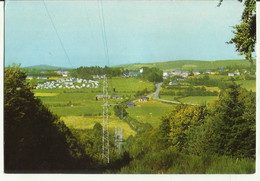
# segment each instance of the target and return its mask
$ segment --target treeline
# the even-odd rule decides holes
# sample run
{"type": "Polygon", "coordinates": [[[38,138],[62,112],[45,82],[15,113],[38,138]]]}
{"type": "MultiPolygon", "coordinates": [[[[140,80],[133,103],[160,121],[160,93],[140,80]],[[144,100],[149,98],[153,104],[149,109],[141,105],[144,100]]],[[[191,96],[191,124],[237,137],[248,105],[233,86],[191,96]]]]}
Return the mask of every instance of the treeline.
{"type": "Polygon", "coordinates": [[[160,95],[164,95],[179,96],[185,97],[188,96],[217,96],[218,94],[218,92],[216,91],[207,91],[205,87],[204,86],[200,87],[196,87],[190,86],[187,88],[176,89],[175,91],[166,91],[166,92],[164,91],[160,93],[160,95]]]}
{"type": "Polygon", "coordinates": [[[43,76],[48,77],[52,76],[56,77],[58,76],[62,76],[63,75],[58,74],[53,70],[47,70],[43,72],[40,70],[34,69],[22,68],[21,70],[25,72],[26,72],[27,75],[39,77],[37,76],[43,76]]]}
{"type": "Polygon", "coordinates": [[[186,82],[193,86],[199,86],[216,87],[220,87],[218,88],[223,89],[229,86],[231,84],[227,82],[219,79],[215,79],[211,78],[207,75],[205,75],[203,76],[191,78],[188,78],[184,81],[186,82]]]}
{"type": "Polygon", "coordinates": [[[114,77],[121,76],[124,71],[123,69],[119,68],[114,68],[106,66],[104,67],[94,66],[92,67],[80,67],[72,70],[70,74],[73,78],[74,77],[86,79],[93,79],[93,75],[102,75],[106,74],[108,78],[109,77],[114,77]]]}
{"type": "Polygon", "coordinates": [[[163,80],[163,71],[158,68],[154,67],[150,68],[147,67],[143,67],[143,73],[140,75],[141,79],[150,81],[151,82],[162,82],[163,80]]]}
{"type": "Polygon", "coordinates": [[[170,113],[162,118],[162,122],[160,126],[128,139],[126,147],[132,160],[129,165],[121,169],[121,173],[254,173],[255,169],[255,139],[256,132],[255,128],[256,121],[255,114],[256,110],[255,99],[255,94],[233,84],[220,93],[218,101],[208,106],[198,106],[180,105],[170,113]]]}

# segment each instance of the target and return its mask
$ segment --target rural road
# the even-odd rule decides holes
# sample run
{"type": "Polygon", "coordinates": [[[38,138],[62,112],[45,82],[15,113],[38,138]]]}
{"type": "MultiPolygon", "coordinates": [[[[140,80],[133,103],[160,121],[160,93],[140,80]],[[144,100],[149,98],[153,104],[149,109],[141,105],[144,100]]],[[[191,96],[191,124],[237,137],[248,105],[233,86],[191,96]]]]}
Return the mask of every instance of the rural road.
{"type": "Polygon", "coordinates": [[[162,102],[173,103],[178,104],[182,104],[180,102],[176,101],[174,101],[162,99],[159,98],[159,94],[161,86],[163,83],[161,82],[162,83],[158,83],[154,86],[156,86],[156,91],[154,93],[153,99],[158,100],[162,102]]]}
{"type": "MultiPolygon", "coordinates": [[[[161,82],[162,83],[158,83],[154,86],[156,86],[156,90],[153,94],[154,94],[153,99],[163,102],[170,103],[179,104],[194,105],[199,105],[197,104],[187,103],[183,103],[176,101],[167,100],[159,98],[159,94],[161,86],[163,83],[161,82]]],[[[152,94],[148,95],[151,96],[152,94]]]]}
{"type": "MultiPolygon", "coordinates": [[[[193,105],[199,105],[197,104],[187,103],[183,103],[176,101],[167,100],[159,98],[160,89],[163,83],[161,82],[156,84],[155,83],[156,89],[156,91],[155,92],[148,95],[147,96],[147,97],[151,97],[153,94],[153,99],[163,102],[176,104],[180,104],[193,105]]],[[[131,101],[134,102],[138,101],[138,99],[137,99],[133,100],[131,101]]],[[[131,102],[130,100],[129,102],[131,102]]]]}

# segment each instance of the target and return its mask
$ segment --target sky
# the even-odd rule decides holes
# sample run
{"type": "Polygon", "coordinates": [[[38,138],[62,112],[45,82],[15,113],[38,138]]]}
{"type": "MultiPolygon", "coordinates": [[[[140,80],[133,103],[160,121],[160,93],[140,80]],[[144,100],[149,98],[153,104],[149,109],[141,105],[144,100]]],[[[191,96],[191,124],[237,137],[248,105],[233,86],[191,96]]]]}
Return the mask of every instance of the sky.
{"type": "Polygon", "coordinates": [[[212,60],[243,59],[244,57],[239,55],[234,45],[226,44],[234,35],[232,32],[232,26],[239,24],[242,12],[244,8],[243,4],[236,1],[224,1],[220,7],[217,7],[218,1],[213,0],[193,1],[105,1],[72,1],[68,0],[62,1],[42,1],[38,0],[22,1],[15,1],[7,0],[5,8],[5,65],[9,65],[13,63],[20,63],[22,67],[42,64],[62,67],[73,68],[81,66],[109,66],[133,63],[141,63],[160,62],[174,60],[212,60]]]}

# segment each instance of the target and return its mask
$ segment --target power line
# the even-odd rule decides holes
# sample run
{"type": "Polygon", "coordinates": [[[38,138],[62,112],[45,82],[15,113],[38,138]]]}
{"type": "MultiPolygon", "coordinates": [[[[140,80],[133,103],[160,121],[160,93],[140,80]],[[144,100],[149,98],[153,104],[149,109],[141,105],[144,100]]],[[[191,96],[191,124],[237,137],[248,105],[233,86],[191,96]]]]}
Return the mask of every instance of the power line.
{"type": "Polygon", "coordinates": [[[108,67],[110,65],[109,54],[108,47],[108,43],[106,33],[106,28],[105,24],[104,11],[103,4],[102,0],[98,0],[99,2],[99,10],[100,8],[99,14],[99,18],[102,20],[100,20],[102,24],[102,36],[104,45],[104,49],[107,62],[108,67]]]}
{"type": "Polygon", "coordinates": [[[63,44],[56,28],[53,20],[51,16],[49,11],[48,10],[47,6],[45,2],[45,0],[43,0],[43,3],[49,18],[51,22],[56,34],[58,39],[59,39],[60,44],[64,52],[71,67],[72,69],[73,67],[71,63],[70,59],[65,48],[63,44]]]}

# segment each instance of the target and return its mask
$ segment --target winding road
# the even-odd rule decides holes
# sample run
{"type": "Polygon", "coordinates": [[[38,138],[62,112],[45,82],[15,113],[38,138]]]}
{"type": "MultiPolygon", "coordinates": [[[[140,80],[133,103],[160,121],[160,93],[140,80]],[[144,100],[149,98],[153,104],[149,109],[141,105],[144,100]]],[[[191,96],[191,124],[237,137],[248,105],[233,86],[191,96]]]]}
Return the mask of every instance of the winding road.
{"type": "MultiPolygon", "coordinates": [[[[164,83],[161,82],[159,83],[158,83],[154,86],[156,86],[156,90],[153,94],[155,94],[153,96],[153,99],[163,102],[169,103],[180,104],[197,105],[198,104],[187,103],[183,103],[176,101],[167,100],[159,98],[160,89],[162,84],[164,83]]],[[[151,95],[147,95],[149,96],[153,95],[152,94],[149,94],[151,95]]]]}

